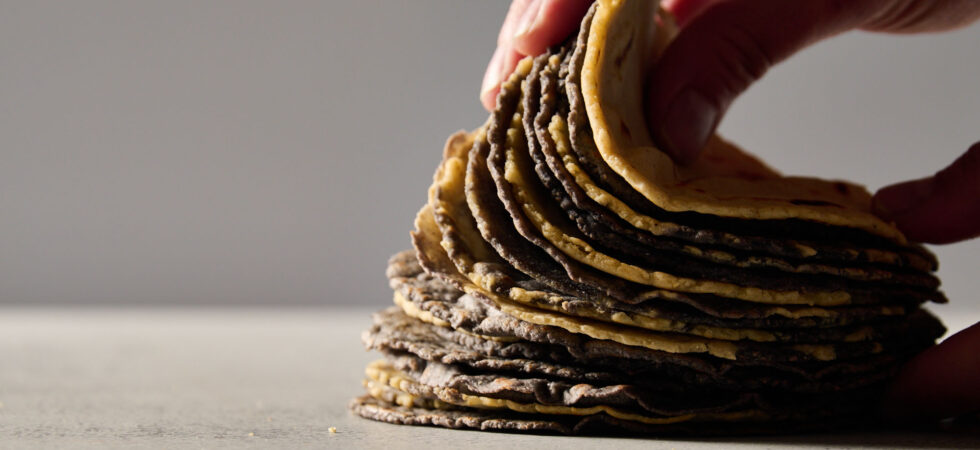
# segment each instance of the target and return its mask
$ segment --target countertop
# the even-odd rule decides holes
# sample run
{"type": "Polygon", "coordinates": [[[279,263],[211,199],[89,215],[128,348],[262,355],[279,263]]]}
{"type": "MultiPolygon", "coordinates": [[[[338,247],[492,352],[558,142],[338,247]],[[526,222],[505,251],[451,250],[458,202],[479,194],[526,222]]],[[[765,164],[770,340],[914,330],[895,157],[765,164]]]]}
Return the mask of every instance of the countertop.
{"type": "MultiPolygon", "coordinates": [[[[351,416],[345,407],[350,398],[363,392],[360,384],[364,365],[377,356],[364,351],[358,336],[369,323],[370,309],[345,309],[71,308],[9,308],[0,309],[0,448],[387,448],[444,448],[448,443],[458,448],[532,448],[547,447],[708,449],[739,448],[837,447],[868,448],[924,447],[961,448],[980,446],[980,436],[974,434],[916,431],[826,434],[728,439],[657,439],[564,437],[506,434],[388,425],[351,416]]],[[[956,331],[980,319],[980,312],[943,317],[949,328],[956,331]]]]}

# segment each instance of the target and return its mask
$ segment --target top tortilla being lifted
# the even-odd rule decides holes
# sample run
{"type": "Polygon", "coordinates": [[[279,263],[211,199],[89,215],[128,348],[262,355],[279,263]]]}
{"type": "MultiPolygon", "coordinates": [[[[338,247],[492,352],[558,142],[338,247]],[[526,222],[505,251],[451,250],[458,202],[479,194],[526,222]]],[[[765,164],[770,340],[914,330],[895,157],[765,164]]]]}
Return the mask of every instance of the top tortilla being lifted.
{"type": "Polygon", "coordinates": [[[599,0],[592,23],[581,78],[587,113],[599,152],[605,162],[637,191],[658,207],[671,212],[689,211],[725,217],[761,220],[800,219],[829,225],[856,228],[905,244],[905,238],[898,229],[870,213],[871,196],[862,186],[802,177],[786,177],[779,175],[751,156],[715,136],[696,163],[683,167],[675,164],[668,155],[654,146],[645,121],[642,96],[646,61],[654,45],[655,24],[654,17],[658,2],[653,0],[599,0]]]}

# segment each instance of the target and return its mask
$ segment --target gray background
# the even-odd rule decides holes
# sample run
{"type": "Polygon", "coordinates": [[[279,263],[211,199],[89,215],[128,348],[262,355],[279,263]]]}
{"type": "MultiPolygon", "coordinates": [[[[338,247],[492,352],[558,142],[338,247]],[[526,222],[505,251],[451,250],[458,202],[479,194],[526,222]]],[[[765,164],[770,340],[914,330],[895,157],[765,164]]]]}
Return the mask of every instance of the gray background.
{"type": "MultiPolygon", "coordinates": [[[[393,1],[12,1],[0,0],[0,304],[168,304],[385,305],[391,298],[382,273],[387,255],[409,245],[408,232],[446,138],[454,130],[477,127],[487,116],[476,101],[480,80],[507,2],[393,1]]],[[[904,37],[852,33],[816,45],[774,70],[735,104],[721,132],[786,172],[856,180],[872,188],[932,173],[949,163],[980,137],[980,25],[948,34],[904,37]]],[[[976,308],[978,240],[935,249],[944,265],[940,273],[956,308],[976,308]]]]}

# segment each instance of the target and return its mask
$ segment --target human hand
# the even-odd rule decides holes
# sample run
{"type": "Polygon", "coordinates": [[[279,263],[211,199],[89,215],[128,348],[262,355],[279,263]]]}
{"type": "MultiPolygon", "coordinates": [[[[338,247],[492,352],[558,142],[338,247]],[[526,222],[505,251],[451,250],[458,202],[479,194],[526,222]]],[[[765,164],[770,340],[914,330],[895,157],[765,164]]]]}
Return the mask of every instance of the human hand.
{"type": "MultiPolygon", "coordinates": [[[[898,33],[909,33],[948,30],[969,24],[980,17],[980,1],[970,0],[662,0],[662,7],[674,15],[680,31],[649,76],[646,95],[646,115],[649,129],[660,148],[682,164],[694,161],[733,101],[772,66],[814,42],[853,29],[898,33]]],[[[539,54],[566,38],[577,27],[592,0],[513,0],[498,37],[498,45],[485,73],[480,98],[485,108],[492,111],[500,83],[514,70],[521,57],[539,54]]]]}
{"type": "MultiPolygon", "coordinates": [[[[648,126],[659,147],[681,165],[694,161],[733,100],[773,65],[813,42],[852,29],[904,33],[947,30],[968,24],[980,18],[980,0],[664,0],[661,5],[673,14],[681,30],[662,56],[648,81],[646,111],[648,126]]],[[[975,147],[935,177],[889,186],[876,195],[874,205],[876,214],[895,223],[913,241],[946,244],[980,235],[980,150],[975,147]]],[[[498,46],[485,74],[480,100],[488,110],[493,108],[500,81],[508,76],[524,56],[538,54],[567,37],[578,25],[592,0],[514,0],[498,37],[498,46]]]]}
{"type": "MultiPolygon", "coordinates": [[[[681,164],[693,163],[734,99],[765,74],[769,68],[816,41],[853,29],[894,33],[910,33],[948,30],[967,25],[980,18],[980,1],[970,0],[662,0],[662,7],[673,14],[681,30],[661,57],[654,72],[649,75],[646,92],[646,120],[651,133],[660,148],[681,164]]],[[[980,142],[949,167],[928,178],[901,183],[881,189],[874,197],[874,213],[895,223],[911,240],[934,243],[948,243],[980,236],[980,142]]],[[[885,414],[894,419],[946,417],[980,409],[980,323],[956,335],[911,360],[888,393],[885,414]]],[[[576,28],[592,0],[513,0],[498,39],[498,46],[486,72],[480,94],[481,101],[488,110],[492,110],[500,83],[513,71],[521,57],[539,54],[562,40],[576,28]]]]}
{"type": "MultiPolygon", "coordinates": [[[[852,29],[899,33],[947,30],[968,24],[980,17],[980,0],[664,0],[661,5],[674,15],[681,30],[662,56],[648,81],[646,116],[651,133],[661,148],[682,164],[694,161],[733,100],[773,65],[813,42],[852,29]]],[[[885,187],[876,194],[874,204],[875,214],[895,223],[913,241],[948,244],[980,235],[980,142],[952,165],[935,176],[885,187]]],[[[592,0],[513,0],[498,38],[498,46],[485,74],[480,100],[488,110],[493,108],[500,81],[508,76],[524,56],[538,54],[567,37],[578,25],[592,0]]]]}
{"type": "MultiPolygon", "coordinates": [[[[883,188],[874,197],[875,213],[893,222],[911,239],[926,242],[945,243],[968,239],[980,235],[980,141],[952,164],[931,177],[901,183],[883,188]]],[[[881,410],[887,418],[898,421],[912,421],[943,418],[980,411],[980,322],[918,355],[905,365],[888,392],[881,410]]]]}
{"type": "Polygon", "coordinates": [[[896,379],[891,384],[881,405],[881,414],[887,419],[897,422],[917,423],[957,416],[980,411],[980,356],[980,322],[946,339],[939,345],[932,347],[917,355],[903,367],[896,379]]]}

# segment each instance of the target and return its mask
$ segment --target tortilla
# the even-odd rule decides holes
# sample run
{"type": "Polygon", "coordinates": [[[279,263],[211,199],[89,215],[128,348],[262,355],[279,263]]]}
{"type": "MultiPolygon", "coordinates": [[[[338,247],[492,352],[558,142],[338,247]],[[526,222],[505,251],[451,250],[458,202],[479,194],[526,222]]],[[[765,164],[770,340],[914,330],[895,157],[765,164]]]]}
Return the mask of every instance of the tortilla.
{"type": "Polygon", "coordinates": [[[528,145],[535,172],[554,200],[574,222],[578,229],[593,241],[645,263],[663,266],[668,263],[674,272],[682,269],[721,280],[742,269],[775,269],[793,274],[818,275],[814,282],[827,285],[836,279],[893,283],[935,289],[939,281],[929,272],[889,270],[872,266],[836,265],[817,262],[797,262],[765,254],[738,252],[721,247],[694,246],[687,242],[657,236],[647,230],[634,227],[589,196],[586,192],[590,192],[613,207],[629,208],[594,184],[580,168],[570,148],[568,128],[564,119],[569,113],[558,111],[557,105],[563,102],[564,90],[558,89],[559,81],[556,66],[550,65],[542,69],[539,74],[530,73],[524,99],[525,108],[524,123],[525,132],[532,129],[538,145],[528,145]],[[535,78],[539,78],[543,93],[537,97],[530,88],[535,78]],[[541,103],[536,117],[530,122],[531,105],[541,103]]]}
{"type": "MultiPolygon", "coordinates": [[[[690,430],[711,429],[721,424],[720,430],[736,429],[745,431],[758,429],[752,424],[769,423],[795,423],[820,422],[827,419],[846,417],[860,421],[855,415],[855,402],[839,402],[832,404],[821,402],[815,405],[807,405],[792,413],[776,414],[766,412],[760,408],[747,407],[735,408],[729,412],[698,412],[685,414],[665,415],[648,412],[633,411],[606,405],[583,407],[558,404],[528,403],[480,395],[465,394],[455,389],[425,385],[381,360],[369,365],[365,382],[369,395],[389,405],[396,401],[403,408],[412,408],[423,414],[430,414],[434,411],[465,411],[474,412],[491,410],[500,412],[495,416],[499,420],[516,415],[526,419],[548,421],[552,419],[565,420],[590,417],[608,417],[622,424],[630,423],[641,426],[635,429],[650,432],[671,432],[677,424],[691,424],[690,430]],[[750,426],[731,427],[722,425],[735,423],[750,426]]],[[[351,405],[356,412],[359,408],[355,405],[351,405]]],[[[367,402],[354,400],[362,404],[367,402]]]]}
{"type": "MultiPolygon", "coordinates": [[[[583,236],[554,203],[550,202],[535,178],[528,155],[517,145],[504,149],[504,156],[498,157],[491,150],[490,167],[498,186],[498,192],[508,209],[514,221],[527,220],[536,232],[548,241],[542,248],[551,247],[555,248],[549,254],[557,253],[618,278],[661,289],[692,293],[707,293],[740,300],[776,304],[798,304],[833,306],[853,303],[861,288],[846,289],[840,278],[808,283],[806,278],[798,277],[779,285],[777,276],[767,281],[783,289],[765,289],[745,282],[753,281],[752,272],[744,272],[738,283],[719,281],[715,278],[694,279],[624,261],[595,247],[587,237],[583,236]]],[[[915,290],[900,290],[899,295],[915,295],[915,290]]],[[[882,287],[880,297],[891,296],[886,287],[882,287]]],[[[927,296],[932,292],[926,291],[920,293],[927,296]]]]}
{"type": "Polygon", "coordinates": [[[784,176],[717,136],[710,138],[701,161],[689,167],[677,167],[650,140],[640,104],[644,61],[655,60],[674,32],[668,16],[654,17],[654,2],[640,0],[602,0],[592,6],[577,34],[540,56],[523,60],[501,87],[495,111],[480,129],[451,136],[411,235],[414,250],[392,256],[387,272],[395,306],[376,314],[361,340],[386,358],[367,367],[366,392],[349,405],[359,415],[389,422],[466,428],[568,433],[619,430],[641,433],[722,433],[804,429],[815,424],[866,423],[883,388],[909,357],[933,344],[944,331],[940,322],[920,306],[926,301],[945,301],[935,276],[936,258],[869,213],[869,193],[850,183],[784,176]]]}
{"type": "MultiPolygon", "coordinates": [[[[728,247],[808,260],[869,262],[911,267],[921,270],[935,270],[937,262],[934,255],[919,246],[893,248],[894,244],[883,243],[887,248],[866,248],[869,243],[880,243],[881,239],[848,229],[795,220],[764,221],[726,218],[687,212],[671,212],[663,210],[648,200],[605,164],[596,146],[587,114],[581,87],[581,74],[585,59],[591,21],[597,5],[594,5],[583,21],[565,80],[566,92],[570,107],[568,119],[572,148],[582,169],[593,181],[598,190],[585,189],[593,199],[609,208],[624,220],[655,235],[673,237],[701,244],[720,244],[728,247]],[[811,243],[798,238],[815,239],[811,243]]],[[[669,16],[660,12],[661,22],[670,23],[669,16]]],[[[708,145],[717,145],[723,142],[719,139],[710,141],[708,145]]],[[[659,31],[672,27],[664,25],[659,31]]]]}
{"type": "Polygon", "coordinates": [[[466,366],[476,371],[504,371],[559,378],[580,382],[624,383],[662,390],[686,391],[695,387],[701,390],[719,389],[732,391],[753,390],[810,393],[846,391],[871,386],[894,375],[902,358],[890,354],[839,362],[788,365],[781,363],[696,360],[688,357],[631,350],[607,342],[583,340],[573,335],[563,335],[555,330],[538,329],[533,325],[495,319],[503,326],[513,325],[522,326],[531,332],[517,332],[538,342],[528,340],[504,341],[489,339],[463,330],[440,326],[414,319],[398,308],[393,307],[375,314],[374,325],[361,336],[367,348],[380,351],[386,355],[412,355],[427,361],[466,366]]]}
{"type": "MultiPolygon", "coordinates": [[[[923,313],[909,319],[908,329],[914,331],[890,336],[885,341],[827,342],[812,345],[808,344],[763,345],[747,341],[730,342],[674,333],[662,333],[604,323],[521,306],[498,296],[484,292],[465,281],[460,281],[460,289],[468,294],[439,306],[452,310],[460,307],[465,298],[469,311],[455,314],[480,322],[469,332],[489,336],[514,336],[534,342],[559,343],[584,356],[596,348],[608,349],[614,354],[656,361],[666,361],[711,372],[714,358],[696,359],[682,357],[702,354],[746,364],[768,364],[788,370],[795,370],[794,364],[807,361],[824,362],[840,359],[844,360],[884,353],[900,353],[922,348],[944,331],[935,318],[923,313]]],[[[450,279],[464,280],[462,275],[450,273],[451,266],[444,254],[430,251],[435,248],[425,237],[424,231],[415,235],[422,265],[450,279]]],[[[439,302],[436,298],[428,297],[425,302],[439,302]]]]}
{"type": "Polygon", "coordinates": [[[755,159],[731,145],[709,146],[698,162],[686,167],[675,165],[668,155],[655,147],[648,133],[642,106],[643,77],[648,50],[653,43],[655,1],[600,0],[589,31],[588,48],[581,74],[582,90],[596,143],[603,160],[649,201],[668,211],[691,211],[719,216],[760,220],[799,219],[836,226],[855,228],[905,245],[906,240],[898,229],[873,215],[870,210],[871,195],[860,186],[811,178],[778,176],[755,159]]]}
{"type": "MultiPolygon", "coordinates": [[[[828,326],[833,320],[829,317],[808,321],[802,317],[782,321],[785,326],[800,321],[811,326],[765,329],[776,320],[723,320],[704,315],[652,304],[636,306],[613,302],[599,303],[579,300],[557,294],[526,289],[507,284],[503,286],[492,285],[487,289],[500,295],[516,292],[512,299],[538,308],[576,316],[652,330],[679,333],[721,340],[749,340],[763,342],[779,341],[800,343],[869,341],[884,339],[907,330],[909,318],[896,314],[903,309],[893,312],[886,308],[880,311],[880,316],[873,317],[873,323],[851,325],[847,321],[841,326],[828,326]],[[824,325],[813,329],[816,324],[824,325]],[[886,317],[891,312],[894,317],[886,317]]],[[[441,298],[443,303],[456,303],[462,293],[453,289],[446,289],[445,285],[423,273],[410,251],[392,257],[389,267],[392,287],[400,297],[395,299],[398,305],[414,297],[441,298]],[[392,267],[413,265],[414,271],[392,267]]],[[[854,311],[845,310],[843,314],[828,310],[813,309],[810,314],[822,312],[846,320],[854,311]]],[[[424,319],[429,322],[446,320],[440,318],[424,319]]],[[[431,314],[427,311],[420,311],[411,315],[431,314]]],[[[502,275],[487,278],[507,278],[502,275]]],[[[445,312],[438,317],[447,317],[445,312]]]]}
{"type": "Polygon", "coordinates": [[[355,414],[368,419],[394,424],[407,425],[436,426],[445,428],[511,432],[580,435],[700,435],[781,434],[864,425],[874,422],[868,417],[833,417],[807,421],[768,423],[709,424],[698,423],[694,427],[686,424],[648,426],[603,415],[571,416],[528,415],[523,414],[449,407],[434,409],[401,406],[395,403],[365,395],[352,400],[347,407],[355,414]]]}
{"type": "Polygon", "coordinates": [[[768,400],[758,393],[703,389],[694,393],[689,385],[684,389],[648,385],[644,387],[631,383],[598,383],[581,380],[572,381],[538,376],[487,371],[472,373],[464,366],[456,366],[422,360],[414,356],[386,354],[383,362],[374,362],[375,371],[383,365],[400,372],[404,376],[429,389],[453,390],[462,395],[479,396],[526,404],[537,404],[586,408],[606,406],[641,414],[651,413],[662,416],[673,416],[697,413],[710,413],[749,408],[757,409],[767,412],[784,412],[787,403],[808,402],[814,395],[779,393],[780,400],[768,400]]]}
{"type": "MultiPolygon", "coordinates": [[[[669,414],[662,414],[645,411],[641,412],[627,408],[601,403],[589,406],[567,405],[568,399],[561,397],[550,397],[545,393],[525,395],[516,395],[521,388],[516,380],[501,380],[498,386],[483,386],[484,390],[491,391],[498,395],[503,391],[520,400],[490,396],[485,393],[477,394],[468,394],[454,388],[436,385],[424,384],[404,372],[396,369],[384,360],[378,360],[368,365],[366,372],[369,381],[390,387],[412,396],[441,402],[446,404],[481,409],[504,409],[524,413],[584,416],[603,413],[621,419],[659,425],[690,421],[743,421],[764,420],[770,416],[757,408],[746,408],[737,401],[731,403],[742,408],[729,412],[717,412],[669,414]],[[546,397],[551,401],[547,403],[540,402],[546,397]]],[[[603,395],[598,392],[591,392],[590,396],[603,395]]]]}
{"type": "MultiPolygon", "coordinates": [[[[597,251],[583,239],[573,235],[572,228],[555,209],[531,183],[525,152],[535,153],[538,141],[524,139],[520,118],[523,113],[516,103],[517,85],[520,78],[531,72],[531,78],[525,81],[525,100],[534,97],[534,89],[538,84],[534,75],[548,65],[554,66],[559,55],[546,55],[537,58],[530,69],[526,60],[514,75],[502,86],[497,109],[493,115],[487,135],[491,148],[488,158],[488,167],[497,186],[499,196],[520,235],[539,247],[565,268],[571,279],[590,284],[621,300],[631,302],[621,285],[611,286],[612,280],[625,279],[632,282],[675,291],[716,294],[743,300],[785,304],[836,305],[859,301],[852,297],[862,293],[860,287],[844,290],[839,277],[824,277],[815,279],[808,286],[806,278],[783,279],[771,277],[763,284],[783,289],[757,289],[759,283],[744,285],[746,281],[755,281],[760,274],[746,278],[746,271],[738,278],[730,275],[729,279],[738,279],[741,284],[718,281],[720,268],[692,267],[690,271],[702,271],[714,276],[711,281],[701,282],[659,270],[651,272],[597,251]],[[604,281],[581,267],[584,265],[616,275],[604,281]],[[800,285],[804,290],[786,290],[800,285]]],[[[913,288],[895,290],[881,289],[877,296],[890,298],[906,296],[942,299],[934,289],[937,283],[931,276],[924,276],[917,280],[927,288],[916,292],[913,288]]],[[[642,290],[628,285],[630,294],[642,290]]],[[[687,266],[691,264],[674,264],[674,268],[687,266]]],[[[864,302],[869,295],[859,295],[864,302]]],[[[845,270],[828,268],[828,272],[845,270]]],[[[526,108],[535,104],[525,101],[526,108]]]]}

